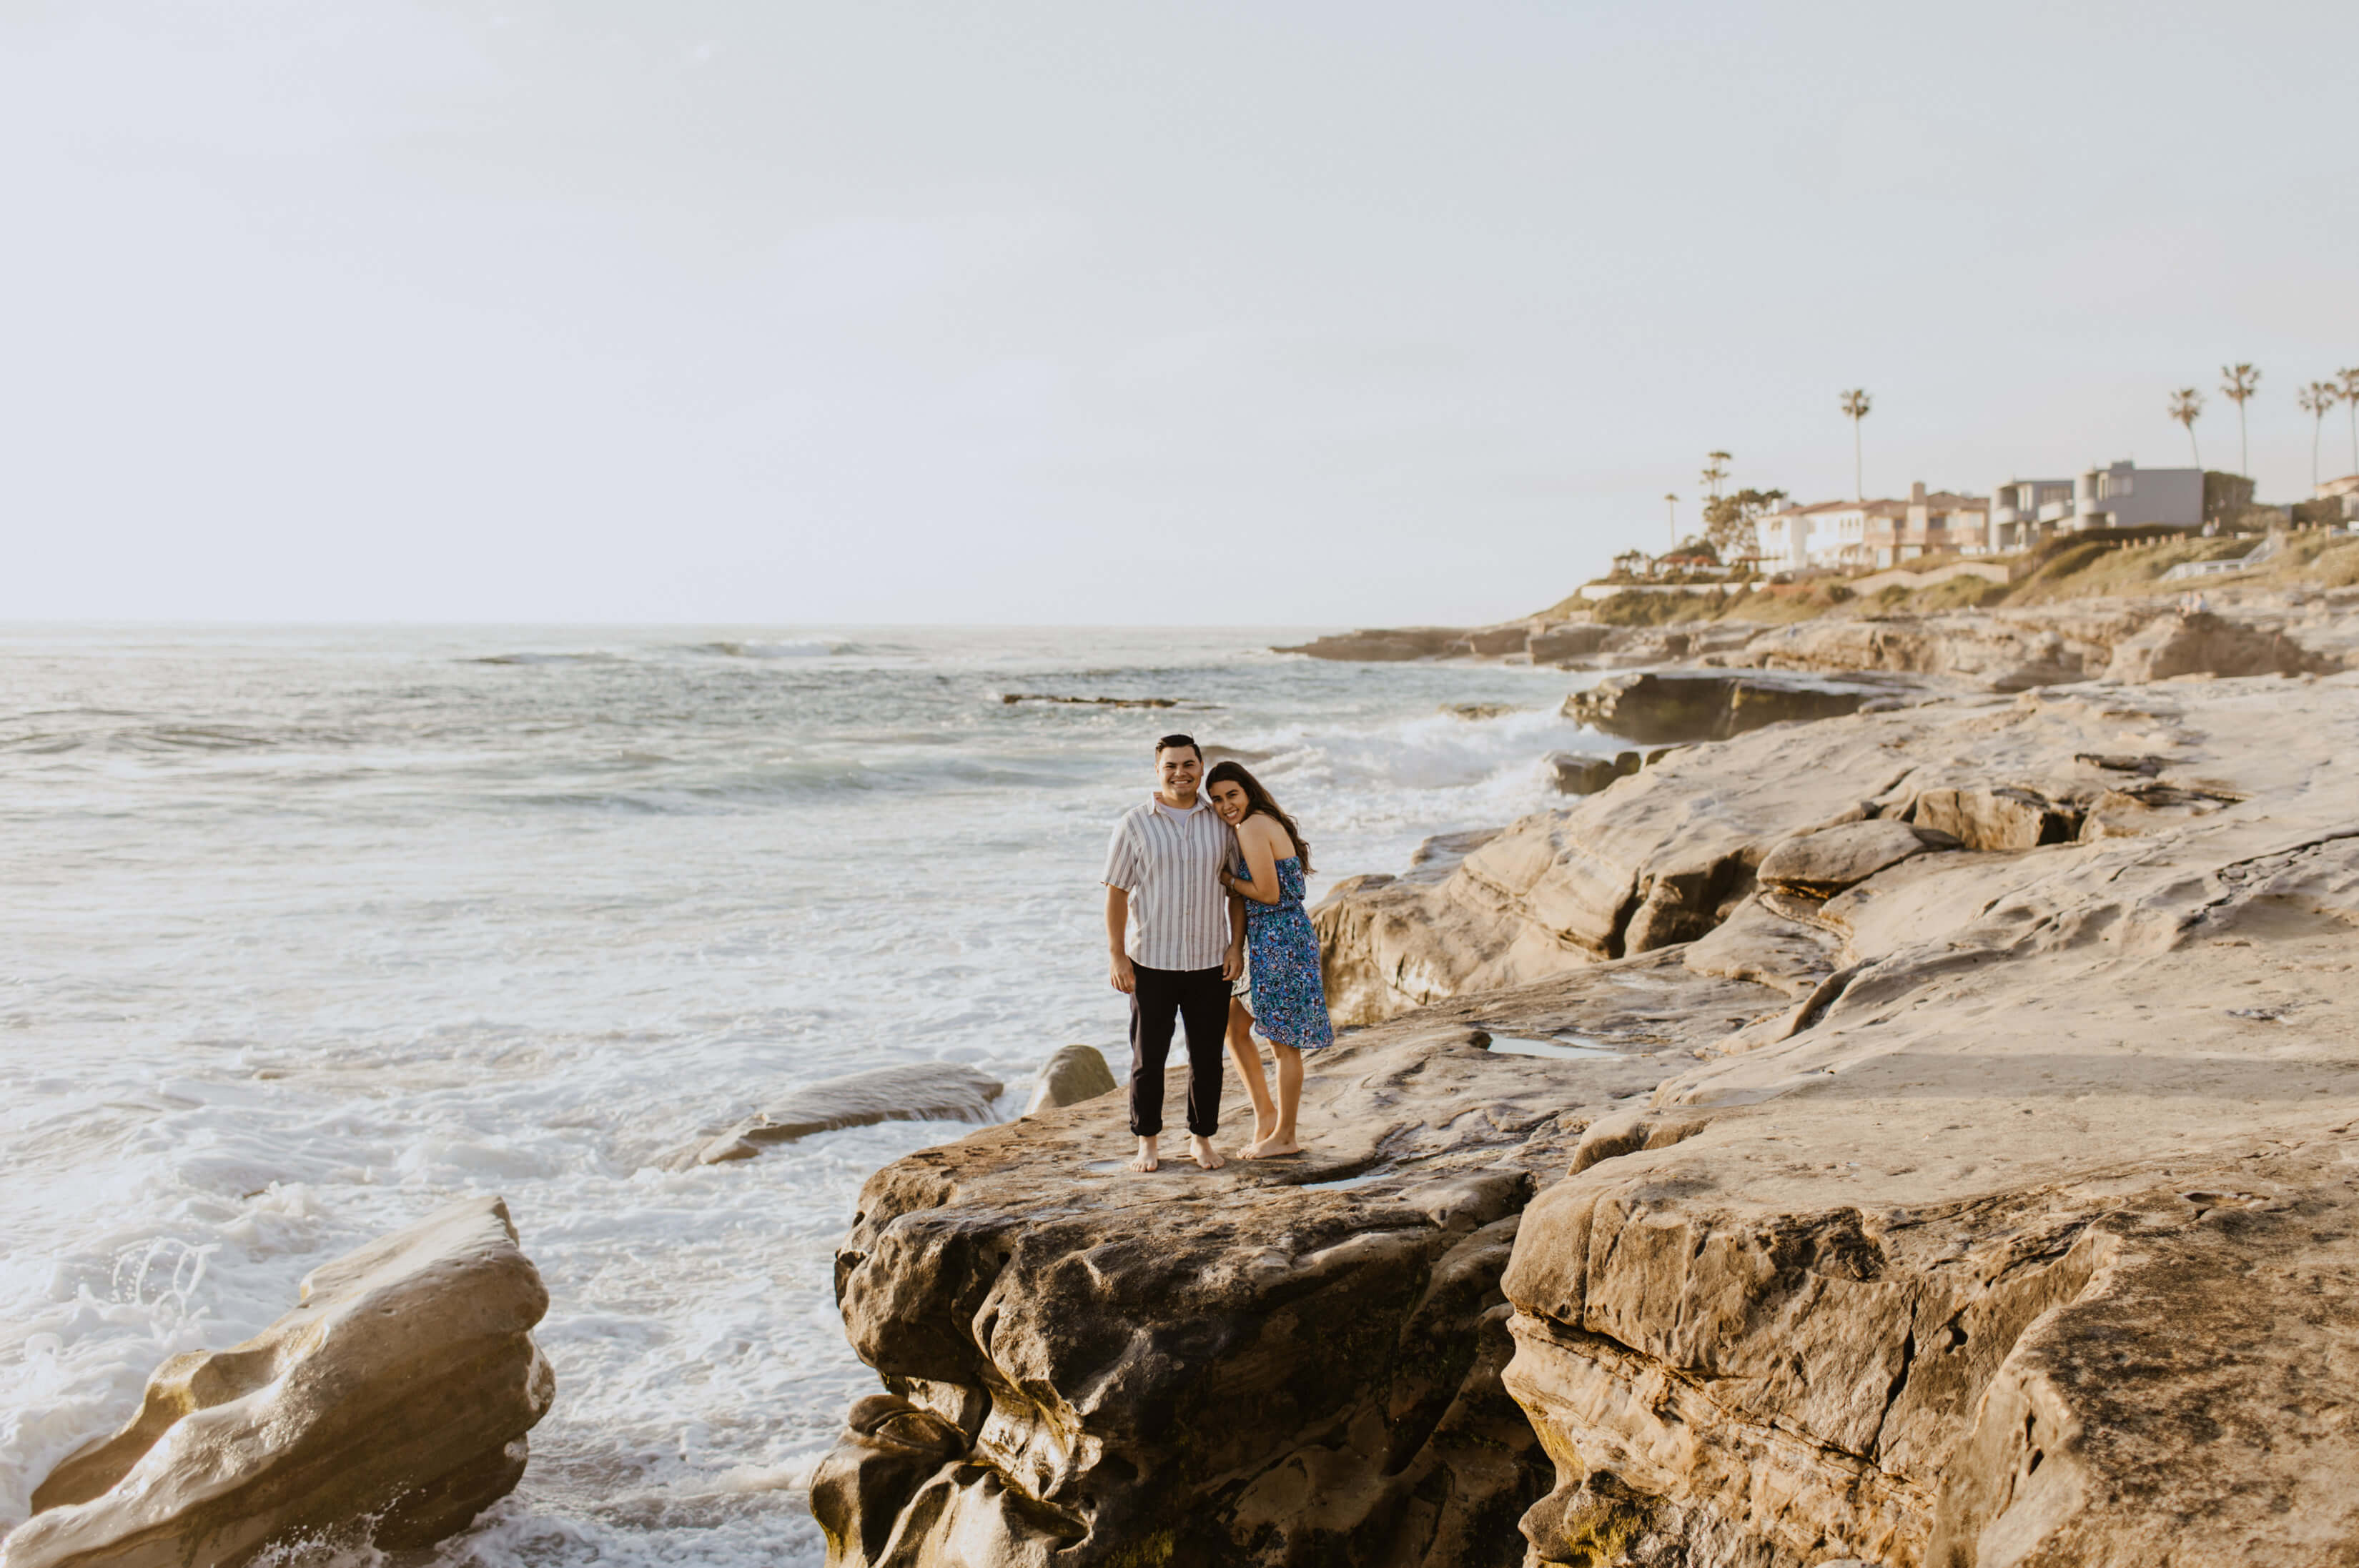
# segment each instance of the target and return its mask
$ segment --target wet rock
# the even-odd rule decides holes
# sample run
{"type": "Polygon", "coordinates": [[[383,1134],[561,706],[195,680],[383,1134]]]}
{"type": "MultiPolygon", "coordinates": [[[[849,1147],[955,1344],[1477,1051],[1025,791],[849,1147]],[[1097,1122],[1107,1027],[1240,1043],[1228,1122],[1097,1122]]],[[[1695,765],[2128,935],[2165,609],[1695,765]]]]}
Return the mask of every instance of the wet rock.
{"type": "Polygon", "coordinates": [[[1076,1044],[1060,1047],[1044,1065],[1025,1114],[1031,1115],[1046,1109],[1072,1105],[1113,1092],[1118,1084],[1102,1052],[1093,1045],[1076,1044]]]}
{"type": "Polygon", "coordinates": [[[755,1157],[765,1148],[828,1131],[892,1120],[952,1120],[982,1123],[995,1119],[995,1102],[1004,1086],[977,1070],[952,1063],[930,1062],[886,1068],[825,1080],[798,1090],[777,1106],[716,1135],[697,1140],[659,1162],[667,1168],[676,1170],[755,1157]]]}
{"type": "Polygon", "coordinates": [[[1467,633],[1463,628],[1418,627],[1391,629],[1365,629],[1345,633],[1324,635],[1306,644],[1274,648],[1273,652],[1299,654],[1318,659],[1360,662],[1402,662],[1442,656],[1467,633]]]}
{"type": "Polygon", "coordinates": [[[1011,706],[1027,702],[1063,705],[1104,707],[1122,708],[1204,708],[1214,706],[1191,699],[1159,697],[1082,697],[1062,695],[1028,693],[1003,693],[1000,699],[1004,705],[1011,706]]]}
{"type": "Polygon", "coordinates": [[[0,1544],[5,1568],[127,1568],[192,1563],[232,1568],[266,1549],[293,1543],[392,1550],[429,1545],[458,1531],[517,1484],[527,1464],[527,1433],[550,1407],[555,1379],[528,1333],[546,1310],[549,1297],[497,1197],[458,1202],[306,1276],[299,1304],[258,1336],[228,1349],[169,1357],[151,1378],[140,1411],[126,1427],[63,1461],[33,1493],[34,1516],[0,1544]]]}
{"type": "Polygon", "coordinates": [[[1895,820],[1866,820],[1831,827],[1781,842],[1764,858],[1756,874],[1760,882],[1805,896],[1828,897],[1902,860],[1938,845],[1952,847],[1958,842],[1895,820]]]}
{"type": "Polygon", "coordinates": [[[1517,711],[1514,705],[1503,703],[1464,703],[1442,705],[1440,711],[1446,715],[1472,721],[1505,717],[1517,711]]]}
{"type": "Polygon", "coordinates": [[[1716,670],[1680,670],[1636,673],[1612,676],[1565,699],[1564,715],[1599,730],[1648,745],[1728,738],[1775,723],[1823,719],[1854,712],[1871,698],[1890,693],[1888,687],[1790,677],[1748,676],[1716,670]]]}

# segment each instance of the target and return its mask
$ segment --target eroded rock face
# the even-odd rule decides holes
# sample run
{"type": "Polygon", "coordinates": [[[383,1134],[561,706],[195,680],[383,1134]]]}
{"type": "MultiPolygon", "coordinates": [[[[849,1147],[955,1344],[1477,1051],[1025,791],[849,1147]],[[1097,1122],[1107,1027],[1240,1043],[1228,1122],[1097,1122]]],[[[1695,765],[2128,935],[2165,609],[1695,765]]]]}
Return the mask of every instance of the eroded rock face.
{"type": "MultiPolygon", "coordinates": [[[[1510,1348],[1497,1282],[1529,1193],[1566,1167],[1588,1120],[1651,1084],[1701,1040],[1781,999],[1759,987],[1693,975],[1671,958],[1650,957],[1390,1027],[1315,1054],[1301,1118],[1310,1156],[1201,1172],[1181,1162],[1145,1177],[1120,1169],[1132,1142],[1114,1104],[1052,1111],[904,1159],[872,1178],[839,1260],[839,1293],[852,1342],[891,1391],[859,1407],[815,1483],[813,1501],[838,1564],[1014,1565],[1159,1563],[1217,1568],[1300,1563],[1507,1567],[1524,1554],[1515,1520],[1549,1488],[1554,1468],[1497,1381],[1510,1348]],[[1561,1062],[1485,1048],[1525,1032],[1568,1028],[1625,1047],[1625,1055],[1561,1062]],[[1668,1027],[1639,1013],[1678,1013],[1668,1027]]],[[[1230,1125],[1250,1123],[1241,1096],[1231,1098],[1230,1125]]]]}
{"type": "Polygon", "coordinates": [[[1440,880],[1364,879],[1339,884],[1312,914],[1321,936],[1330,1002],[1340,1023],[1364,1023],[1473,989],[1523,984],[1565,968],[1705,937],[1751,898],[1764,857],[1784,839],[1850,820],[1887,819],[1976,850],[2020,850],[2090,838],[2150,834],[2230,807],[2242,795],[2219,777],[2212,754],[2182,746],[2181,699],[2142,688],[2092,688],[2087,696],[2043,702],[2038,694],[1956,696],[1679,750],[1601,793],[1511,824],[1440,880]],[[2162,773],[2125,775],[2104,764],[2132,742],[2162,773]]]}
{"type": "Polygon", "coordinates": [[[34,1516],[0,1544],[5,1568],[233,1568],[266,1547],[304,1541],[393,1549],[428,1545],[457,1531],[516,1485],[526,1466],[528,1431],[550,1407],[555,1378],[529,1335],[549,1298],[497,1197],[456,1204],[306,1276],[300,1304],[261,1335],[228,1350],[188,1353],[167,1359],[150,1380],[140,1412],[121,1432],[66,1459],[33,1493],[34,1516]]]}
{"type": "Polygon", "coordinates": [[[671,1170],[752,1158],[767,1147],[828,1131],[892,1120],[953,1120],[985,1123],[995,1119],[995,1102],[1005,1087],[986,1075],[959,1064],[929,1061],[827,1079],[793,1092],[779,1104],[718,1134],[699,1139],[667,1156],[661,1162],[671,1170]]]}
{"type": "Polygon", "coordinates": [[[1869,700],[1893,695],[1894,687],[1774,676],[1746,676],[1712,669],[1678,669],[1611,676],[1587,690],[1572,693],[1562,706],[1566,716],[1604,732],[1645,744],[1673,744],[1726,738],[1780,722],[1814,720],[1854,712],[1869,700]]]}
{"type": "Polygon", "coordinates": [[[2230,676],[2330,671],[2337,661],[2309,651],[2283,630],[2251,627],[2212,614],[2182,615],[2160,600],[2107,600],[2014,610],[1813,621],[1766,631],[1726,662],[1761,669],[1904,672],[1963,679],[1999,692],[2102,678],[2134,684],[2194,673],[2230,676]]]}

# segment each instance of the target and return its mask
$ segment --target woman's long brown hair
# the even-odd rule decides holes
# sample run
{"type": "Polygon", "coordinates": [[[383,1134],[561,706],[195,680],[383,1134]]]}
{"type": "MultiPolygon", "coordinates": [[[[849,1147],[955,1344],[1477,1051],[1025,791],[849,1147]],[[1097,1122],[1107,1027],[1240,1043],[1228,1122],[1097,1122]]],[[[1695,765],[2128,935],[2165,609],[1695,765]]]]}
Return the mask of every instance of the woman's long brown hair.
{"type": "Polygon", "coordinates": [[[1300,861],[1300,868],[1307,876],[1313,871],[1310,848],[1294,819],[1279,806],[1268,791],[1245,767],[1232,759],[1214,763],[1206,774],[1203,788],[1208,795],[1213,785],[1224,782],[1234,782],[1245,791],[1248,801],[1247,816],[1259,813],[1271,816],[1283,827],[1291,839],[1300,861]]]}

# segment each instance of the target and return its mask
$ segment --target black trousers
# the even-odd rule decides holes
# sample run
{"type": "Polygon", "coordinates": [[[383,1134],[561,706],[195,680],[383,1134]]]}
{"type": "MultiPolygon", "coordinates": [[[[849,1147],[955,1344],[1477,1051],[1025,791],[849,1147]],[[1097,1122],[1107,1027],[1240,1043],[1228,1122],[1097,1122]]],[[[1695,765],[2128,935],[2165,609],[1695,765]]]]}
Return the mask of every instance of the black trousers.
{"type": "Polygon", "coordinates": [[[1136,987],[1131,998],[1132,1070],[1129,1084],[1130,1126],[1135,1136],[1153,1136],[1162,1132],[1166,1066],[1174,1032],[1175,1013],[1184,1025],[1190,1067],[1187,1103],[1187,1123],[1190,1133],[1209,1137],[1216,1130],[1223,1084],[1225,1032],[1232,988],[1219,968],[1185,971],[1165,970],[1135,965],[1136,987]]]}

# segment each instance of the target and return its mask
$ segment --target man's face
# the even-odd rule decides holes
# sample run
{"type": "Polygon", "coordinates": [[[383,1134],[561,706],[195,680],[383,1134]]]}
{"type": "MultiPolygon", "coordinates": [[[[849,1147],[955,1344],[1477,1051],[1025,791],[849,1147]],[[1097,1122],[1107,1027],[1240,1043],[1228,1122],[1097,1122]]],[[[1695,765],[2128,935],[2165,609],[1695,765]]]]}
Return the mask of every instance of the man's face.
{"type": "Polygon", "coordinates": [[[1176,799],[1185,800],[1196,793],[1202,771],[1202,763],[1200,753],[1193,748],[1174,747],[1158,751],[1156,762],[1158,784],[1162,793],[1176,799]]]}

